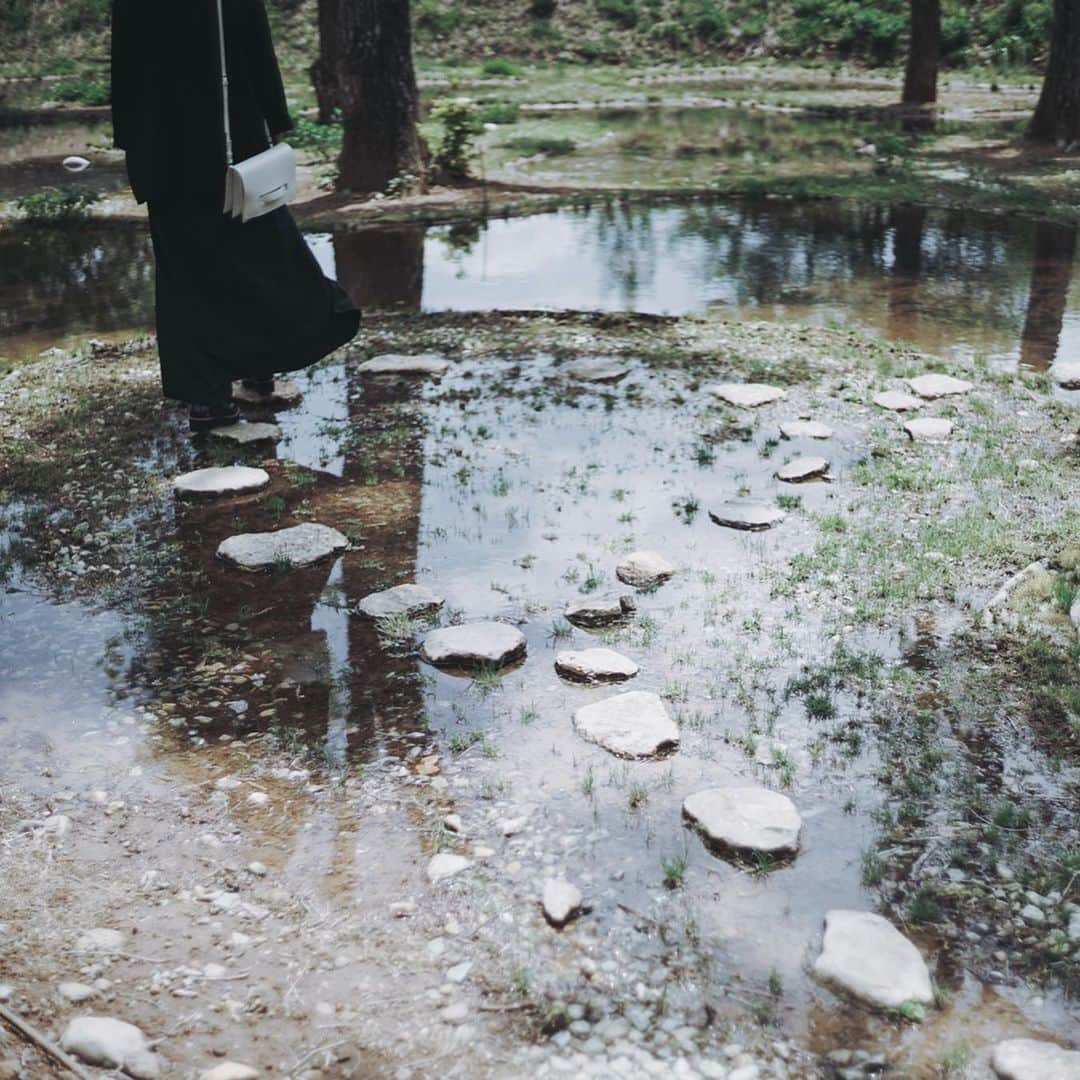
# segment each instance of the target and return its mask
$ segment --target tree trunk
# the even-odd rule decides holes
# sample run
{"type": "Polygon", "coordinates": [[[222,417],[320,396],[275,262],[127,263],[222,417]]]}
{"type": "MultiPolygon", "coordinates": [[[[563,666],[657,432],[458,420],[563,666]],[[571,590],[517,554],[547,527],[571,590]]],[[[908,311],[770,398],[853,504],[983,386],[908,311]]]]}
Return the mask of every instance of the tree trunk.
{"type": "Polygon", "coordinates": [[[397,310],[418,311],[421,307],[424,277],[424,228],[415,225],[335,232],[333,242],[337,280],[363,310],[397,310]]]}
{"type": "Polygon", "coordinates": [[[1065,313],[1068,305],[1068,295],[1077,245],[1077,230],[1072,227],[1042,222],[1036,224],[1029,301],[1021,340],[1020,361],[1024,367],[1039,371],[1047,371],[1056,357],[1065,313]]]}
{"type": "Polygon", "coordinates": [[[340,95],[338,85],[339,73],[338,39],[336,30],[340,0],[318,0],[319,56],[309,69],[309,74],[316,97],[319,123],[328,124],[334,119],[336,110],[340,107],[340,95]]]}
{"type": "Polygon", "coordinates": [[[1027,133],[1030,138],[1053,143],[1064,148],[1074,148],[1080,141],[1080,0],[1055,0],[1050,54],[1041,94],[1027,133]]]}
{"type": "Polygon", "coordinates": [[[937,99],[937,83],[940,49],[940,29],[941,23],[940,0],[910,0],[910,42],[902,98],[902,104],[918,105],[933,104],[937,99]]]}
{"type": "Polygon", "coordinates": [[[409,174],[422,183],[427,169],[427,151],[417,131],[418,93],[412,57],[411,24],[408,0],[339,0],[336,24],[339,54],[338,88],[344,123],[344,137],[339,169],[339,189],[360,192],[384,192],[392,179],[409,174]]]}

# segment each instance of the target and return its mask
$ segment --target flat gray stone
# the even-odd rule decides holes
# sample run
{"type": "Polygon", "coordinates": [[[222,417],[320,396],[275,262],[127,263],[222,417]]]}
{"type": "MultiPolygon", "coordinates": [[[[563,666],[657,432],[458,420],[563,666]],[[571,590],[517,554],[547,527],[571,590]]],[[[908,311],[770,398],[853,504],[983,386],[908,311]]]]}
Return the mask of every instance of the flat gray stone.
{"type": "Polygon", "coordinates": [[[109,1017],[85,1016],[71,1019],[60,1040],[61,1049],[90,1065],[111,1069],[119,1068],[138,1080],[155,1080],[160,1074],[160,1064],[141,1030],[132,1024],[109,1017]]]}
{"type": "Polygon", "coordinates": [[[687,797],[683,805],[684,816],[696,825],[710,844],[733,852],[763,852],[769,854],[791,854],[798,850],[802,821],[792,801],[782,794],[758,787],[706,788],[687,797]]]}
{"type": "Polygon", "coordinates": [[[616,574],[619,579],[626,584],[641,588],[650,588],[660,584],[674,576],[676,567],[655,551],[637,551],[626,556],[617,565],[616,574]]]}
{"type": "Polygon", "coordinates": [[[628,594],[612,594],[594,596],[572,601],[568,605],[564,613],[567,620],[577,625],[589,627],[602,626],[618,621],[634,612],[636,607],[633,597],[628,594]]]}
{"type": "Polygon", "coordinates": [[[489,621],[439,628],[428,633],[421,646],[421,656],[433,665],[453,667],[505,666],[523,657],[528,647],[524,635],[517,629],[504,623],[489,621]]]}
{"type": "Polygon", "coordinates": [[[891,390],[876,394],[873,399],[874,404],[885,409],[898,412],[910,411],[920,408],[923,403],[921,399],[911,394],[901,391],[891,390]]]}
{"type": "Polygon", "coordinates": [[[370,375],[400,375],[441,377],[449,369],[449,363],[443,356],[433,353],[411,355],[391,354],[380,355],[360,364],[357,369],[359,373],[370,375]]]}
{"type": "Polygon", "coordinates": [[[262,442],[277,442],[281,437],[281,431],[277,425],[269,423],[240,423],[211,429],[209,433],[214,437],[240,445],[247,445],[262,442]]]}
{"type": "Polygon", "coordinates": [[[66,981],[59,984],[57,989],[60,995],[69,1001],[77,1004],[87,1000],[97,993],[94,987],[74,981],[66,981]]]}
{"type": "Polygon", "coordinates": [[[717,525],[744,531],[763,531],[781,523],[787,514],[775,504],[758,501],[742,500],[734,500],[723,504],[716,509],[709,511],[709,516],[717,525]]]}
{"type": "Polygon", "coordinates": [[[1070,390],[1080,389],[1080,361],[1059,362],[1053,364],[1049,370],[1049,374],[1054,383],[1063,389],[1070,390]]]}
{"type": "Polygon", "coordinates": [[[574,718],[574,727],[582,737],[601,746],[617,756],[629,758],[645,758],[676,748],[679,741],[679,733],[661,698],[653,692],[632,691],[578,708],[574,718]]]}
{"type": "Polygon", "coordinates": [[[953,423],[947,419],[926,417],[911,420],[904,423],[904,430],[913,441],[938,441],[948,438],[954,429],[953,423]]]}
{"type": "Polygon", "coordinates": [[[386,590],[368,595],[359,602],[358,607],[359,612],[373,619],[381,619],[396,616],[404,616],[408,618],[417,618],[437,612],[444,604],[444,599],[425,587],[414,584],[403,584],[386,590]]]}
{"type": "Polygon", "coordinates": [[[779,387],[758,383],[726,383],[712,385],[707,388],[708,392],[719,399],[733,406],[745,408],[754,408],[786,398],[787,392],[779,387]]]}
{"type": "Polygon", "coordinates": [[[472,864],[468,858],[457,854],[442,852],[432,857],[427,868],[427,875],[430,882],[436,884],[460,873],[469,868],[472,864]]]}
{"type": "Polygon", "coordinates": [[[84,932],[77,940],[75,946],[76,951],[80,953],[109,952],[117,952],[124,949],[127,939],[124,933],[115,929],[97,927],[84,932]]]}
{"type": "Polygon", "coordinates": [[[834,430],[826,424],[816,421],[808,421],[797,420],[784,422],[780,426],[781,435],[787,439],[809,438],[818,439],[828,439],[834,435],[834,430]]]}
{"type": "Polygon", "coordinates": [[[962,395],[973,389],[973,383],[947,375],[932,373],[912,378],[907,380],[908,384],[913,392],[922,398],[931,400],[947,396],[962,395]]]}
{"type": "Polygon", "coordinates": [[[544,914],[549,923],[557,928],[561,928],[569,921],[581,912],[583,901],[583,896],[578,888],[564,879],[546,879],[542,896],[542,905],[544,914]]]}
{"type": "Polygon", "coordinates": [[[822,457],[801,457],[789,462],[778,469],[775,476],[782,481],[792,483],[801,483],[812,479],[824,477],[828,472],[830,467],[828,460],[822,457]]]}
{"type": "Polygon", "coordinates": [[[268,395],[262,395],[243,385],[242,380],[234,383],[232,393],[235,400],[242,404],[282,408],[294,406],[302,400],[303,395],[301,389],[296,383],[288,379],[275,379],[272,393],[268,395]]]}
{"type": "Polygon", "coordinates": [[[897,1008],[905,1002],[914,1001],[926,1005],[933,1002],[933,990],[928,969],[916,947],[887,920],[873,913],[847,910],[833,910],[826,913],[823,949],[813,966],[814,974],[823,981],[840,988],[864,1003],[879,1008],[897,1008]]]}
{"type": "Polygon", "coordinates": [[[619,681],[634,677],[639,671],[638,665],[628,658],[617,652],[607,648],[600,647],[577,651],[561,651],[555,657],[555,667],[559,674],[572,679],[587,681],[619,681]]]}
{"type": "Polygon", "coordinates": [[[172,482],[175,493],[181,496],[215,496],[247,493],[258,490],[268,485],[270,481],[270,475],[263,469],[240,466],[230,466],[200,469],[176,477],[172,482]]]}
{"type": "Polygon", "coordinates": [[[561,371],[572,378],[584,381],[609,383],[619,381],[629,373],[629,368],[612,358],[596,357],[590,357],[573,362],[563,367],[561,371]]]}
{"type": "Polygon", "coordinates": [[[220,544],[217,550],[217,557],[243,570],[254,571],[267,569],[286,562],[292,568],[306,567],[345,550],[350,546],[347,538],[335,529],[315,523],[304,523],[290,528],[269,532],[242,534],[228,538],[220,544]]]}
{"type": "Polygon", "coordinates": [[[1066,1049],[1049,1042],[1024,1038],[1006,1040],[995,1045],[991,1062],[994,1071],[1001,1080],[1080,1080],[1080,1052],[1066,1049]]]}

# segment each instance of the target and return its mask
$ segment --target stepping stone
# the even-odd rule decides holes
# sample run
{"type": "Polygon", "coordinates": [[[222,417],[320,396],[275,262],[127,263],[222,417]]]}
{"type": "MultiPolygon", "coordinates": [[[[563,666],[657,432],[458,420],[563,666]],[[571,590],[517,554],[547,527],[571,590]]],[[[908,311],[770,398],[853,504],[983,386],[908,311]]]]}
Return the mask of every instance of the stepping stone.
{"type": "Polygon", "coordinates": [[[573,378],[585,381],[596,382],[615,382],[621,380],[629,373],[629,369],[614,359],[601,357],[593,357],[576,361],[562,368],[563,373],[573,378]]]}
{"type": "Polygon", "coordinates": [[[690,795],[683,803],[683,815],[696,825],[708,843],[720,849],[741,853],[794,854],[798,849],[802,821],[792,801],[782,794],[758,787],[711,788],[690,795]]]}
{"type": "Polygon", "coordinates": [[[425,638],[421,647],[421,657],[433,665],[464,668],[490,666],[501,667],[508,665],[524,656],[527,648],[526,639],[519,630],[504,623],[489,621],[447,627],[431,631],[425,638]]]}
{"type": "Polygon", "coordinates": [[[746,531],[764,531],[782,522],[787,514],[776,505],[758,501],[734,500],[723,504],[718,509],[709,511],[709,515],[716,525],[746,531]]]}
{"type": "Polygon", "coordinates": [[[903,426],[909,437],[914,441],[939,441],[948,437],[954,429],[953,423],[947,419],[926,417],[907,421],[903,426]]]}
{"type": "Polygon", "coordinates": [[[155,1080],[160,1074],[160,1064],[141,1030],[132,1024],[109,1017],[87,1016],[71,1019],[60,1040],[60,1048],[88,1064],[108,1069],[121,1069],[136,1080],[155,1080]]]}
{"type": "Polygon", "coordinates": [[[923,403],[921,399],[911,394],[901,391],[890,390],[875,395],[872,402],[882,408],[897,412],[910,411],[921,407],[923,403]]]}
{"type": "Polygon", "coordinates": [[[443,852],[432,857],[427,868],[427,875],[430,882],[435,884],[447,879],[469,868],[472,864],[468,858],[456,854],[443,852]]]}
{"type": "Polygon", "coordinates": [[[591,597],[573,601],[566,608],[564,614],[567,620],[577,625],[588,627],[603,626],[620,620],[632,614],[636,609],[635,601],[631,595],[608,594],[598,597],[591,597]]]}
{"type": "Polygon", "coordinates": [[[804,457],[793,460],[777,470],[776,477],[782,481],[792,483],[801,483],[812,479],[824,477],[829,472],[829,462],[823,457],[804,457]]]}
{"type": "Polygon", "coordinates": [[[837,986],[865,1004],[880,1008],[893,1009],[912,1000],[925,1005],[933,1002],[933,991],[927,966],[916,947],[887,920],[868,911],[831,910],[826,915],[823,948],[813,967],[814,974],[825,982],[837,986]]]}
{"type": "Polygon", "coordinates": [[[617,578],[626,584],[641,588],[649,588],[657,586],[673,576],[676,568],[658,553],[651,551],[639,551],[630,554],[620,561],[616,569],[617,578]]]}
{"type": "Polygon", "coordinates": [[[448,360],[436,353],[425,353],[413,355],[387,354],[378,356],[360,364],[357,369],[360,374],[377,375],[406,375],[442,377],[449,368],[448,360]]]}
{"type": "Polygon", "coordinates": [[[345,550],[350,546],[347,538],[335,529],[315,523],[306,523],[292,527],[270,532],[242,534],[228,538],[220,544],[217,550],[217,557],[243,570],[252,571],[264,570],[287,563],[291,568],[303,568],[345,550]]]}
{"type": "Polygon", "coordinates": [[[754,383],[727,383],[713,385],[707,388],[709,393],[731,405],[744,408],[755,408],[787,397],[787,392],[781,388],[766,384],[754,383]]]}
{"type": "Polygon", "coordinates": [[[174,490],[178,496],[212,496],[242,494],[258,490],[268,485],[271,477],[264,469],[239,466],[200,469],[176,477],[172,482],[174,490]]]}
{"type": "Polygon", "coordinates": [[[444,606],[444,599],[427,588],[413,584],[403,584],[386,590],[370,594],[362,599],[358,605],[359,612],[373,619],[381,619],[397,616],[404,616],[410,619],[432,614],[444,606]]]}
{"type": "Polygon", "coordinates": [[[943,397],[964,394],[973,389],[972,383],[946,375],[931,373],[906,380],[913,392],[923,398],[931,400],[943,397]]]}
{"type": "Polygon", "coordinates": [[[1024,1038],[1005,1040],[994,1047],[991,1063],[994,1072],[1003,1080],[1080,1080],[1080,1052],[1069,1050],[1048,1042],[1024,1038]]]}
{"type": "Polygon", "coordinates": [[[789,439],[807,438],[822,439],[828,439],[834,435],[834,430],[822,422],[797,420],[781,423],[780,428],[782,437],[789,439]]]}
{"type": "Polygon", "coordinates": [[[268,395],[262,395],[247,387],[240,381],[234,383],[232,393],[234,399],[242,404],[282,408],[294,406],[302,400],[303,395],[299,386],[291,380],[285,379],[275,379],[272,393],[268,395]]]}
{"type": "Polygon", "coordinates": [[[678,728],[670,717],[661,698],[655,693],[636,691],[626,693],[581,707],[574,715],[574,728],[584,738],[601,746],[617,756],[631,758],[649,757],[677,748],[679,740],[678,728]]]}
{"type": "Polygon", "coordinates": [[[276,424],[255,422],[257,423],[239,423],[211,429],[209,434],[216,438],[232,442],[241,445],[247,445],[262,442],[278,441],[281,437],[281,430],[276,424]]]}
{"type": "Polygon", "coordinates": [[[605,648],[593,648],[580,651],[563,651],[556,654],[555,667],[558,673],[568,678],[586,681],[620,681],[634,677],[639,671],[638,665],[628,658],[613,650],[605,648]]]}
{"type": "Polygon", "coordinates": [[[583,897],[579,889],[564,879],[549,879],[545,881],[542,899],[543,913],[550,924],[557,928],[561,928],[569,921],[580,913],[583,905],[583,897]]]}
{"type": "Polygon", "coordinates": [[[1049,370],[1050,377],[1061,389],[1072,390],[1080,389],[1080,361],[1060,362],[1053,363],[1049,370]]]}

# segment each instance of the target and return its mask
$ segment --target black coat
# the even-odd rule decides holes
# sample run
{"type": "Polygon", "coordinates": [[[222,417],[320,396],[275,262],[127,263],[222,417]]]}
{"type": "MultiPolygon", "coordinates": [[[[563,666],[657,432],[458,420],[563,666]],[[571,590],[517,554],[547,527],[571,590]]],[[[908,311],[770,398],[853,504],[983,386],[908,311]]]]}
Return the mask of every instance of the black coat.
{"type": "MultiPolygon", "coordinates": [[[[191,197],[222,201],[226,166],[216,0],[112,0],[112,103],[115,146],[126,150],[129,179],[137,201],[164,201],[191,197]]],[[[223,0],[234,160],[240,161],[268,148],[267,130],[275,136],[292,128],[263,0],[223,0]]]]}

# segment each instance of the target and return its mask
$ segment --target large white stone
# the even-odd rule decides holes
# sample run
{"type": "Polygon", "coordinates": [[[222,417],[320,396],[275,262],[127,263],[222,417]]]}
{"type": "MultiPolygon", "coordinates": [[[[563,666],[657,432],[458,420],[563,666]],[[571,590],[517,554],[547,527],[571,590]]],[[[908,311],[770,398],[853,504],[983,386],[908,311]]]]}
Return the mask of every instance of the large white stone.
{"type": "Polygon", "coordinates": [[[994,1047],[991,1065],[997,1075],[1004,1080],[1080,1080],[1080,1052],[1069,1050],[1048,1042],[1024,1038],[1018,1038],[1000,1042],[994,1047]]]}
{"type": "Polygon", "coordinates": [[[954,426],[952,422],[944,418],[927,417],[910,420],[904,423],[904,430],[913,441],[937,441],[945,439],[952,433],[954,426]]]}
{"type": "Polygon", "coordinates": [[[617,565],[616,574],[619,579],[626,584],[641,588],[649,588],[657,586],[673,576],[676,568],[661,555],[653,551],[637,551],[626,556],[617,565]]]}
{"type": "Polygon", "coordinates": [[[971,383],[948,375],[929,373],[906,380],[914,393],[922,398],[930,400],[947,396],[960,395],[968,392],[974,387],[971,383]]]}
{"type": "Polygon", "coordinates": [[[525,655],[527,644],[524,635],[514,627],[498,622],[478,622],[433,630],[425,638],[421,647],[421,656],[432,664],[452,667],[505,666],[525,655]]]}
{"type": "Polygon", "coordinates": [[[302,399],[302,392],[299,386],[291,380],[279,378],[274,380],[273,389],[269,395],[263,395],[254,390],[244,386],[242,382],[238,381],[234,383],[232,393],[235,400],[241,404],[254,405],[260,405],[277,408],[289,407],[298,404],[302,399]]]}
{"type": "Polygon", "coordinates": [[[270,480],[269,474],[264,469],[239,466],[230,466],[200,469],[178,476],[172,482],[175,492],[182,496],[208,496],[246,493],[258,490],[269,484],[270,480]]]}
{"type": "Polygon", "coordinates": [[[826,424],[816,421],[795,420],[785,422],[780,425],[781,435],[787,439],[809,438],[818,439],[827,439],[833,436],[834,430],[826,424]]]}
{"type": "Polygon", "coordinates": [[[544,886],[542,900],[542,906],[546,918],[554,927],[561,928],[571,919],[581,912],[583,897],[578,888],[564,879],[546,879],[544,886]]]}
{"type": "Polygon", "coordinates": [[[228,538],[220,544],[217,550],[218,557],[244,570],[255,571],[269,568],[286,561],[290,567],[304,567],[348,549],[349,542],[343,534],[327,526],[308,522],[297,526],[270,532],[242,534],[228,538]]]}
{"type": "Polygon", "coordinates": [[[755,408],[787,397],[787,392],[779,387],[758,383],[726,383],[712,385],[707,388],[709,393],[730,405],[746,408],[755,408]]]}
{"type": "Polygon", "coordinates": [[[823,948],[813,967],[814,973],[822,980],[840,988],[866,1004],[881,1008],[897,1008],[909,1000],[929,1005],[933,1000],[933,991],[927,966],[915,946],[884,918],[868,911],[832,910],[826,914],[823,948]]]}
{"type": "Polygon", "coordinates": [[[104,952],[117,952],[124,949],[126,942],[126,935],[122,932],[114,929],[97,927],[84,932],[77,940],[75,946],[76,951],[81,953],[104,952]]]}
{"type": "Polygon", "coordinates": [[[432,353],[411,355],[391,354],[380,355],[360,364],[357,369],[361,374],[378,375],[423,375],[441,377],[448,369],[449,365],[445,357],[432,353]]]}
{"type": "Polygon", "coordinates": [[[122,1069],[137,1080],[156,1080],[160,1073],[160,1064],[141,1030],[137,1027],[124,1021],[106,1017],[85,1016],[75,1018],[70,1021],[60,1040],[60,1048],[88,1064],[110,1069],[122,1069]]]}
{"type": "Polygon", "coordinates": [[[435,884],[454,876],[469,868],[472,864],[468,858],[457,854],[442,852],[432,857],[427,868],[427,875],[430,882],[435,884]]]}
{"type": "Polygon", "coordinates": [[[628,658],[617,652],[607,648],[599,647],[578,651],[562,651],[556,655],[555,666],[558,673],[569,678],[587,681],[615,681],[633,678],[639,671],[638,665],[628,658]]]}
{"type": "Polygon", "coordinates": [[[1080,361],[1058,361],[1051,366],[1049,373],[1052,380],[1063,389],[1070,390],[1080,389],[1080,361]]]}
{"type": "Polygon", "coordinates": [[[436,612],[444,605],[444,599],[425,587],[414,584],[403,584],[386,590],[368,595],[359,602],[358,609],[361,613],[371,618],[378,619],[401,615],[411,618],[416,618],[436,612]]]}
{"type": "Polygon", "coordinates": [[[205,1071],[200,1076],[200,1080],[258,1080],[260,1074],[258,1070],[251,1066],[244,1064],[232,1062],[224,1062],[205,1071]]]}
{"type": "Polygon", "coordinates": [[[619,381],[628,374],[629,369],[614,358],[596,357],[589,357],[570,363],[561,369],[567,376],[584,381],[599,382],[612,382],[619,381]]]}
{"type": "Polygon", "coordinates": [[[262,442],[277,442],[281,437],[281,432],[278,426],[271,423],[254,422],[248,423],[244,422],[211,429],[209,433],[214,437],[241,445],[246,445],[262,442]]]}
{"type": "Polygon", "coordinates": [[[902,391],[889,390],[875,395],[873,399],[874,404],[882,408],[898,412],[910,411],[920,408],[923,400],[913,395],[902,391]]]}
{"type": "Polygon", "coordinates": [[[758,787],[745,787],[704,789],[687,797],[683,805],[683,814],[697,826],[712,845],[737,852],[763,852],[771,854],[788,854],[798,850],[802,821],[792,801],[782,794],[758,787]]]}
{"type": "Polygon", "coordinates": [[[570,602],[564,612],[566,619],[580,626],[602,626],[619,620],[633,613],[636,606],[632,596],[611,593],[606,595],[587,597],[570,602]]]}
{"type": "Polygon", "coordinates": [[[757,501],[743,500],[732,500],[709,512],[710,517],[717,525],[745,531],[763,531],[781,523],[787,514],[775,504],[757,501]]]}
{"type": "Polygon", "coordinates": [[[678,746],[679,733],[661,698],[653,692],[633,691],[580,707],[574,715],[574,727],[582,737],[603,747],[618,756],[632,758],[649,757],[678,746]]]}
{"type": "Polygon", "coordinates": [[[829,470],[829,462],[824,457],[801,457],[787,463],[779,468],[776,473],[777,478],[784,482],[799,483],[825,476],[829,470]]]}

